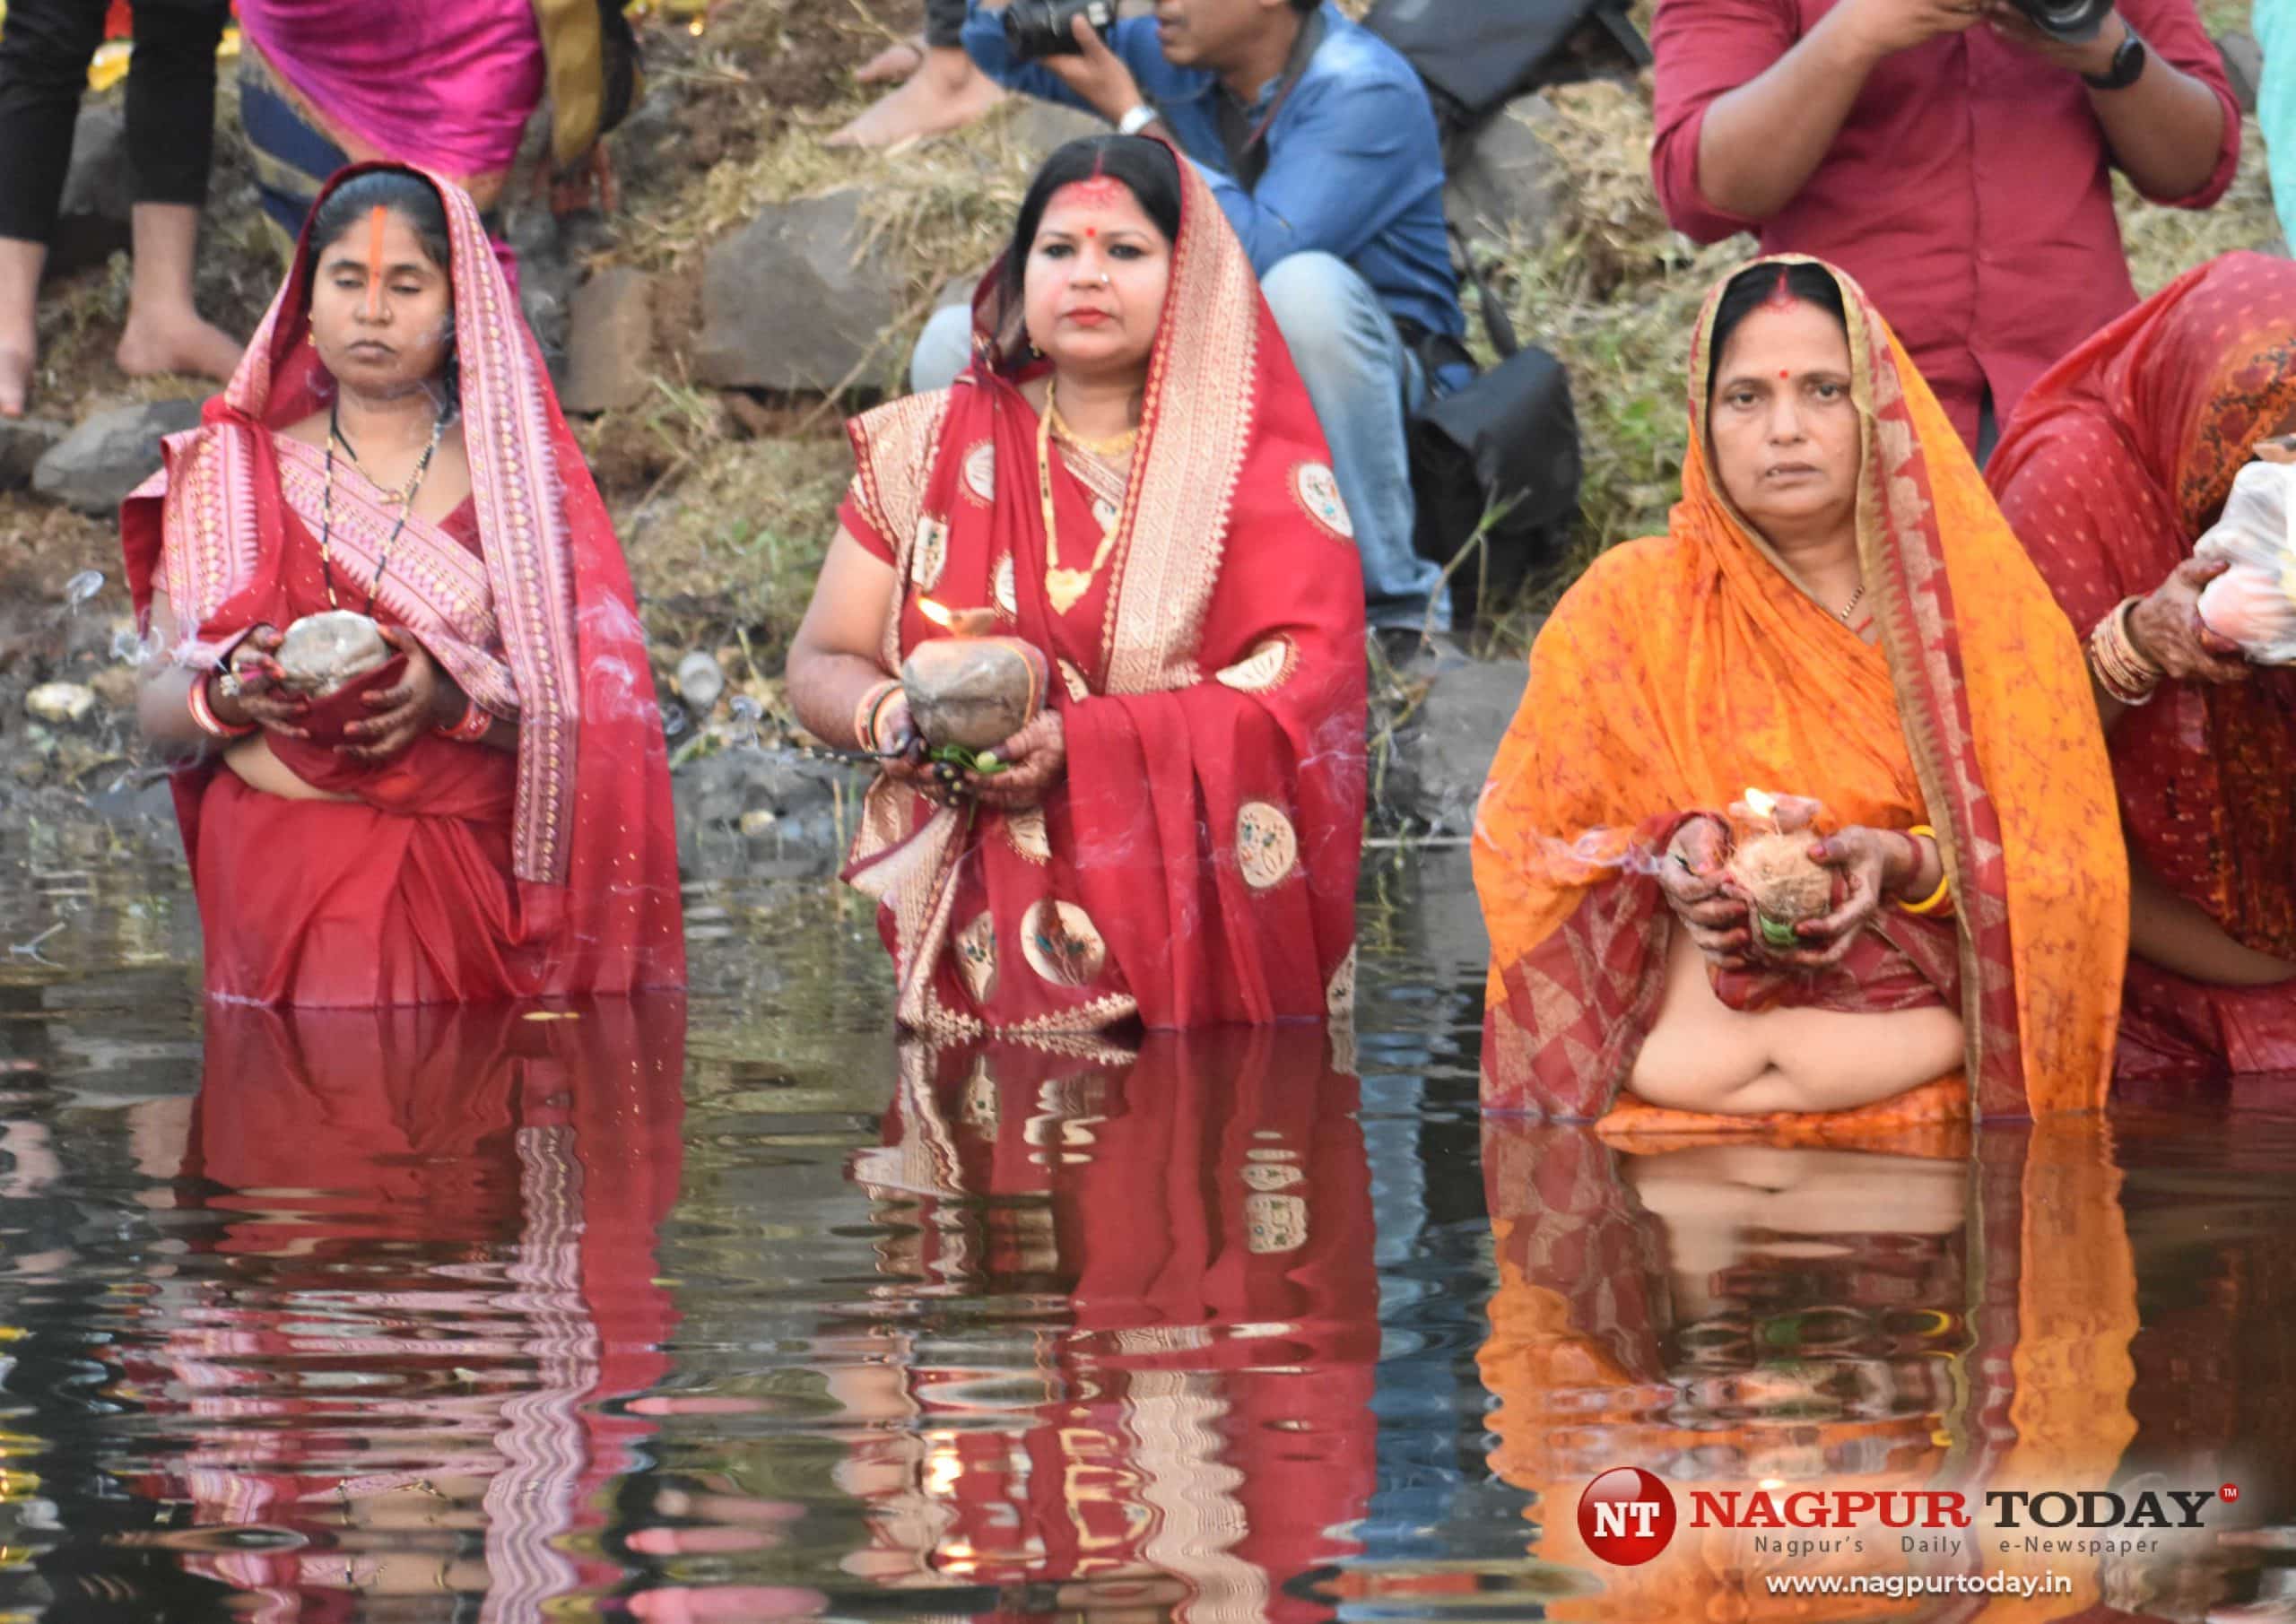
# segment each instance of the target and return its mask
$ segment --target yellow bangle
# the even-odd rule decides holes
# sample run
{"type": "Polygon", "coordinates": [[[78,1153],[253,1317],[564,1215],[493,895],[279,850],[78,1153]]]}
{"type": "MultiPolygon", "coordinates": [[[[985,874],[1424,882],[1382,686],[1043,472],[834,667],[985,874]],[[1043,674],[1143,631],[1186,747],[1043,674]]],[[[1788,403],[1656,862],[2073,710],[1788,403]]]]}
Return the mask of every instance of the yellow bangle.
{"type": "MultiPolygon", "coordinates": [[[[1950,892],[1950,878],[1945,867],[1941,844],[1939,844],[1941,878],[1934,893],[1926,899],[1917,904],[1900,900],[1898,905],[1908,915],[1926,916],[1934,913],[1947,901],[1950,892]]],[[[1927,825],[1918,825],[1903,832],[1917,840],[1925,835],[1937,844],[1935,829],[1927,825]]]]}

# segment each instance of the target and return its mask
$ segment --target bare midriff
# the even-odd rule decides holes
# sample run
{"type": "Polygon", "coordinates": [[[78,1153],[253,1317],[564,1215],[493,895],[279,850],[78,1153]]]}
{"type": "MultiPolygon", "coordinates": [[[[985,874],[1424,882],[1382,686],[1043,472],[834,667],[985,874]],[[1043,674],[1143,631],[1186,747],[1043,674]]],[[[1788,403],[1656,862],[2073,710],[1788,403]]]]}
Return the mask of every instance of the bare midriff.
{"type": "Polygon", "coordinates": [[[1754,1013],[1732,1010],[1715,997],[1704,958],[1684,931],[1672,929],[1665,987],[1655,1022],[1636,1062],[1629,1084],[1635,1095],[1653,1105],[1702,1113],[1835,1112],[1873,1103],[1947,1075],[1962,1065],[1964,1033],[1960,1016],[1944,1005],[1862,1014],[1811,1008],[1776,1008],[1754,1013]]]}
{"type": "Polygon", "coordinates": [[[251,789],[292,800],[349,802],[357,798],[318,789],[300,778],[272,751],[267,738],[259,733],[232,744],[223,754],[224,764],[251,789]]]}

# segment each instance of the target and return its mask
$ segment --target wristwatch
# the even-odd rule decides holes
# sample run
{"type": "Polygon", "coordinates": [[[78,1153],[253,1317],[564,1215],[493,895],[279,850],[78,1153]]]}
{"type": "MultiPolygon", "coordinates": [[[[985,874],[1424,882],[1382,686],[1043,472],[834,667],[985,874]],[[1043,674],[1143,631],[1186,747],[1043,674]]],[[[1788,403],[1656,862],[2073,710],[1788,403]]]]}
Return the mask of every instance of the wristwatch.
{"type": "Polygon", "coordinates": [[[2083,82],[2092,88],[2101,91],[2117,91],[2132,85],[2142,74],[2146,59],[2146,48],[2132,28],[2126,33],[2112,56],[2108,72],[2102,75],[2083,74],[2083,82]]]}
{"type": "Polygon", "coordinates": [[[1118,134],[1129,136],[1139,135],[1145,127],[1158,119],[1159,114],[1153,107],[1144,102],[1134,107],[1118,122],[1118,134]]]}

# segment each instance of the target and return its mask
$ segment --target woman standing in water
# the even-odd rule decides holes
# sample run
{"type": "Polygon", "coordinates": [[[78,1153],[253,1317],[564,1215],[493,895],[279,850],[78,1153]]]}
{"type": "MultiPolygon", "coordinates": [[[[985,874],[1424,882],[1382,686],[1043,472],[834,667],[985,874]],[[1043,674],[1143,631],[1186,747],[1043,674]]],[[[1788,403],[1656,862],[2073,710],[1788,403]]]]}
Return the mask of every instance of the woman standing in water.
{"type": "Polygon", "coordinates": [[[2094,1107],[2104,1097],[2126,941],[2126,894],[2106,759],[2078,647],[1928,389],[1857,284],[1818,261],[1772,258],[1736,274],[1709,298],[1692,343],[1690,448],[1668,534],[1613,550],[1567,594],[1534,647],[1528,689],[1485,789],[1474,856],[1492,944],[1484,1056],[1485,1106],[1584,1117],[1668,1107],[1685,1127],[1769,1114],[2015,1115],[2094,1107]],[[1736,827],[1725,812],[1751,788],[1813,798],[1823,806],[1804,850],[1831,874],[1832,905],[1778,948],[1758,941],[1745,893],[1726,873],[1736,827]]]}
{"type": "Polygon", "coordinates": [[[138,708],[146,736],[190,758],[174,789],[202,916],[209,994],[263,1003],[355,1005],[492,999],[683,985],[684,954],[664,746],[640,626],[619,545],[466,195],[403,166],[375,166],[339,175],[315,208],[287,281],[229,390],[208,404],[204,427],[168,440],[165,471],[131,498],[122,516],[127,572],[152,648],[138,708]],[[392,660],[317,705],[281,686],[283,630],[330,610],[366,614],[380,624],[392,660]]]}
{"type": "Polygon", "coordinates": [[[1318,1018],[1352,1004],[1354,894],[1365,786],[1363,626],[1351,530],[1316,418],[1239,245],[1195,170],[1147,138],[1105,136],[1069,143],[1048,160],[1023,200],[1010,248],[977,297],[974,364],[952,389],[895,402],[854,421],[857,473],[787,667],[792,702],[817,737],[883,755],[847,877],[882,903],[881,929],[900,970],[899,1020],[940,1035],[1093,1029],[1135,1019],[1152,1028],[1318,1018]],[[1042,653],[1053,675],[1042,713],[995,751],[1005,765],[992,774],[928,768],[896,671],[951,611],[973,611],[1042,653]]]}

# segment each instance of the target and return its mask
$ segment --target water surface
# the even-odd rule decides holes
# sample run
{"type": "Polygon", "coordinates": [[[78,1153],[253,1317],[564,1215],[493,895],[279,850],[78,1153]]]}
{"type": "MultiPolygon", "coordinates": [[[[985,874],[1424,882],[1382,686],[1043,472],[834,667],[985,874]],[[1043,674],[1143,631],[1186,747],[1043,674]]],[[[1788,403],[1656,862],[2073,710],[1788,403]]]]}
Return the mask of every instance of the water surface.
{"type": "Polygon", "coordinates": [[[1218,1620],[1978,1617],[1979,1602],[1813,1602],[1768,1595],[1765,1573],[1847,1571],[1848,1556],[1780,1562],[1687,1538],[1647,1568],[1610,1568],[1577,1535],[1577,1496],[1596,1472],[1638,1463],[1682,1490],[2021,1481],[2066,1488],[2239,1483],[2204,1541],[2050,1565],[2073,1588],[2013,1616],[2187,1620],[2296,1587],[2271,1537],[2226,1544],[2214,1533],[2287,1523],[2296,1427],[2296,1112],[2273,1086],[2152,1104],[2113,1123],[1848,1151],[1720,1145],[1608,1149],[1582,1129],[1480,1121],[1474,1106],[1482,944],[1457,854],[1376,864],[1364,882],[1362,1008],[1352,1035],[1303,1029],[932,1053],[895,1048],[882,950],[857,907],[729,888],[692,898],[695,988],[687,1001],[297,1017],[198,1007],[196,922],[174,877],[70,831],[32,831],[29,864],[0,885],[10,951],[0,976],[0,1610],[19,1617],[204,1620],[718,1619],[1218,1620]]]}

